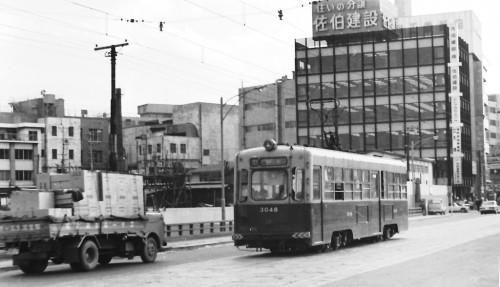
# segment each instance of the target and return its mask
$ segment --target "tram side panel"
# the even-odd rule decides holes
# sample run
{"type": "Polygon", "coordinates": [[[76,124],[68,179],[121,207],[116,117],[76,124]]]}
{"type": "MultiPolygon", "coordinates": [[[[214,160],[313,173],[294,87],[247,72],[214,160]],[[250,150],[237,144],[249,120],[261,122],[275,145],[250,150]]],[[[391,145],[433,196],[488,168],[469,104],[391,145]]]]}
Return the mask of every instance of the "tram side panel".
{"type": "Polygon", "coordinates": [[[382,223],[384,226],[391,225],[397,225],[398,231],[401,232],[408,230],[408,201],[405,199],[400,199],[396,200],[383,200],[382,203],[381,218],[382,216],[382,223]]]}
{"type": "Polygon", "coordinates": [[[378,202],[372,201],[340,201],[336,202],[324,202],[324,239],[327,243],[331,240],[331,236],[334,232],[350,230],[351,231],[354,239],[378,235],[380,230],[379,226],[379,213],[378,202]]]}

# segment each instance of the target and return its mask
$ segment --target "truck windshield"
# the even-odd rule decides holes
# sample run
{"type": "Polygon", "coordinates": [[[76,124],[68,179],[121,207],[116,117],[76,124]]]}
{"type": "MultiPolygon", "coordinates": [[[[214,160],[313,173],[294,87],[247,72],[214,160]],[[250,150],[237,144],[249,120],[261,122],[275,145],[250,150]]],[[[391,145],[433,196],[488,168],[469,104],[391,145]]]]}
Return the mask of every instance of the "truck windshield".
{"type": "Polygon", "coordinates": [[[251,194],[252,199],[259,201],[277,200],[281,200],[286,199],[288,195],[287,186],[287,174],[286,170],[262,170],[260,171],[253,171],[251,179],[251,185],[252,189],[251,194]]]}

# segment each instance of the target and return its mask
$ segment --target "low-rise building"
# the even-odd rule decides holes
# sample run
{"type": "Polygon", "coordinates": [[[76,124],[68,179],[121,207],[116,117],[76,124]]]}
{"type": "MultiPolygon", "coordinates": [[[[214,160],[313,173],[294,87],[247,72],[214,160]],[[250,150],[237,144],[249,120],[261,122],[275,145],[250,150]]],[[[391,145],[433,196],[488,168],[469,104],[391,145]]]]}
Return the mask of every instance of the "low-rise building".
{"type": "Polygon", "coordinates": [[[35,185],[36,175],[40,170],[41,135],[44,128],[44,124],[34,123],[0,123],[0,207],[6,203],[3,199],[9,194],[13,187],[33,188],[35,185]]]}
{"type": "Polygon", "coordinates": [[[63,117],[46,117],[38,119],[38,122],[44,126],[44,131],[42,142],[41,158],[42,166],[42,172],[51,173],[65,173],[67,172],[81,169],[81,155],[82,151],[81,140],[81,118],[63,117]]]}

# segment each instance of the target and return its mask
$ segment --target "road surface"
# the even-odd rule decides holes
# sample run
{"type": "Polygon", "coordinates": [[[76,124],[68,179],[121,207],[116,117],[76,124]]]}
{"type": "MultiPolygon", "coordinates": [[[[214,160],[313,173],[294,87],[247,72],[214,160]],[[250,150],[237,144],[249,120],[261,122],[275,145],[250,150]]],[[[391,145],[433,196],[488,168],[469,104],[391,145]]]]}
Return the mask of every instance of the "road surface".
{"type": "Polygon", "coordinates": [[[364,243],[357,243],[350,247],[335,251],[329,251],[321,254],[301,253],[275,255],[268,252],[238,251],[230,245],[162,253],[155,264],[143,264],[138,260],[129,261],[121,259],[115,260],[108,266],[100,266],[92,273],[76,273],[70,270],[68,265],[50,266],[44,274],[33,276],[26,276],[17,270],[0,273],[0,280],[3,286],[139,286],[311,286],[498,286],[500,250],[500,215],[479,215],[473,212],[466,214],[456,214],[452,216],[435,216],[430,220],[411,222],[409,231],[397,235],[391,240],[372,244],[364,243]]]}

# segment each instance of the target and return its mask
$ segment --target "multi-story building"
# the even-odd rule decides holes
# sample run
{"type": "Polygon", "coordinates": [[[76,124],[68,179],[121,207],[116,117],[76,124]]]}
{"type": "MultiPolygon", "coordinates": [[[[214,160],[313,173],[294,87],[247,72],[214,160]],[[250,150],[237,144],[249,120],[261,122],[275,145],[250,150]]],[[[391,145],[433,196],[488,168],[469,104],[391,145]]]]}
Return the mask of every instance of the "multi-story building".
{"type": "Polygon", "coordinates": [[[23,101],[16,102],[10,103],[13,113],[26,114],[34,115],[38,118],[49,117],[64,117],[65,115],[64,99],[56,99],[54,94],[48,94],[42,91],[42,98],[36,98],[23,101]]]}
{"type": "Polygon", "coordinates": [[[40,163],[41,141],[44,125],[37,123],[31,123],[25,122],[23,123],[0,123],[0,197],[9,193],[13,186],[24,187],[35,187],[36,174],[40,171],[40,163]]]}
{"type": "Polygon", "coordinates": [[[319,2],[313,5],[313,39],[296,40],[297,135],[299,144],[326,147],[330,132],[339,143],[342,149],[363,152],[382,150],[405,154],[410,152],[410,146],[414,157],[432,159],[436,163],[435,176],[438,184],[453,186],[453,194],[460,198],[470,197],[473,184],[472,161],[470,63],[468,44],[458,36],[455,26],[449,27],[445,25],[413,27],[402,29],[395,26],[390,13],[385,13],[378,1],[366,1],[366,6],[355,5],[348,9],[346,5],[340,5],[343,11],[328,9],[324,6],[333,4],[319,2]],[[354,12],[361,16],[361,21],[354,23],[351,16],[354,12]]]}
{"type": "Polygon", "coordinates": [[[285,76],[274,83],[256,87],[246,87],[239,90],[239,94],[242,95],[239,100],[239,107],[241,108],[240,123],[240,139],[242,149],[261,146],[266,139],[275,139],[278,143],[293,144],[297,143],[296,132],[295,83],[294,79],[289,79],[285,76]]]}
{"type": "Polygon", "coordinates": [[[469,87],[470,98],[472,158],[473,170],[472,168],[474,191],[475,195],[479,198],[484,191],[485,179],[489,173],[486,163],[486,158],[489,153],[488,132],[489,126],[487,121],[485,121],[487,109],[484,108],[487,103],[487,98],[483,90],[483,82],[486,77],[486,70],[483,66],[482,38],[481,23],[475,14],[471,11],[460,11],[454,12],[415,16],[401,17],[398,20],[402,27],[417,27],[421,26],[446,24],[450,27],[456,27],[459,37],[463,39],[469,46],[469,87]]]}
{"type": "Polygon", "coordinates": [[[488,115],[487,119],[489,124],[489,130],[488,139],[490,147],[490,152],[488,155],[487,161],[490,173],[489,174],[490,178],[492,182],[495,186],[495,191],[500,193],[500,94],[493,94],[488,96],[488,115]]]}
{"type": "Polygon", "coordinates": [[[197,131],[194,125],[189,124],[173,125],[157,124],[155,125],[148,125],[125,128],[123,131],[125,152],[127,156],[127,165],[130,170],[136,170],[140,173],[146,175],[151,175],[160,174],[163,169],[173,162],[180,162],[187,169],[193,169],[201,166],[201,160],[200,139],[197,131]]]}
{"type": "Polygon", "coordinates": [[[109,168],[109,160],[110,152],[109,145],[110,123],[109,118],[99,118],[81,117],[81,129],[80,133],[81,143],[81,163],[82,169],[91,170],[105,170],[109,168]]]}
{"type": "Polygon", "coordinates": [[[63,117],[46,117],[38,119],[38,122],[44,126],[44,132],[42,142],[41,158],[42,166],[42,172],[47,173],[65,173],[71,171],[79,170],[82,168],[81,163],[82,146],[81,143],[81,118],[63,117]]]}
{"type": "Polygon", "coordinates": [[[201,165],[216,164],[220,162],[221,158],[221,140],[220,136],[221,130],[221,107],[224,118],[223,122],[224,134],[224,160],[231,161],[239,150],[239,142],[238,138],[239,132],[239,126],[238,122],[239,116],[239,109],[233,105],[223,105],[197,102],[183,105],[172,105],[150,104],[139,106],[138,113],[141,117],[158,118],[156,123],[168,125],[189,124],[193,125],[196,130],[196,134],[199,139],[198,145],[195,149],[201,151],[199,161],[201,165]]]}

